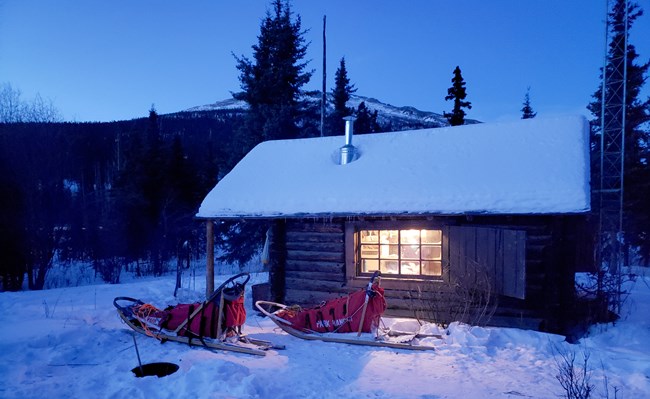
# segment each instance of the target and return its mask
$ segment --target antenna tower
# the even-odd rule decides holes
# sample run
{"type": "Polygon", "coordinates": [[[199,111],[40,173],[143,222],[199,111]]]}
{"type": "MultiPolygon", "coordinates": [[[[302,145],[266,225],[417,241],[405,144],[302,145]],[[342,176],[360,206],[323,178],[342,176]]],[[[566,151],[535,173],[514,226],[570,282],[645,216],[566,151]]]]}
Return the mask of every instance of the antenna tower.
{"type": "Polygon", "coordinates": [[[620,275],[623,262],[622,252],[623,238],[624,159],[625,155],[626,105],[628,14],[628,1],[624,0],[623,36],[611,23],[609,13],[620,0],[605,0],[606,8],[605,50],[601,98],[600,177],[598,193],[599,217],[599,243],[597,264],[600,269],[604,267],[614,275],[620,275]]]}

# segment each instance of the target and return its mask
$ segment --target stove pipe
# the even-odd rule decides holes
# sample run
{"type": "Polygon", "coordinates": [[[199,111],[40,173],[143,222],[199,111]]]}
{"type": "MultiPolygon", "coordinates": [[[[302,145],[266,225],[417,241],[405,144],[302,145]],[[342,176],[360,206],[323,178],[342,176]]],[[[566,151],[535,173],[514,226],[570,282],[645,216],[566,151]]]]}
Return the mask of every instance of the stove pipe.
{"type": "Polygon", "coordinates": [[[349,116],[342,118],[346,121],[345,126],[345,145],[340,148],[340,164],[343,165],[350,163],[358,158],[358,154],[355,147],[352,145],[353,133],[353,124],[356,119],[354,116],[349,116]]]}

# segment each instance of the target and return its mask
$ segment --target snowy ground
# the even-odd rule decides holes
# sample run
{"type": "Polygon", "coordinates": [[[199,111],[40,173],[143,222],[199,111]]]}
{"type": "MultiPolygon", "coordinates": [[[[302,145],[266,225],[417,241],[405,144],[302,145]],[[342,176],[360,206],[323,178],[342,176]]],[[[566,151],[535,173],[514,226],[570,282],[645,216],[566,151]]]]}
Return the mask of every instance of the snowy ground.
{"type": "MultiPolygon", "coordinates": [[[[258,316],[251,308],[250,291],[247,298],[248,318],[244,331],[253,336],[286,345],[286,350],[270,352],[264,357],[226,352],[218,353],[170,342],[164,344],[139,334],[137,341],[143,363],[170,362],[180,365],[179,371],[169,376],[136,378],[130,370],[138,365],[131,330],[120,321],[112,305],[115,296],[133,296],[163,307],[173,303],[174,276],[141,280],[117,285],[97,285],[30,292],[0,293],[0,398],[15,398],[326,398],[560,398],[565,393],[556,379],[558,352],[577,353],[579,366],[584,353],[588,353],[591,382],[596,388],[592,398],[606,398],[605,386],[609,386],[609,398],[614,398],[614,386],[618,389],[617,398],[650,398],[650,286],[650,274],[647,269],[640,269],[645,275],[636,280],[622,321],[613,326],[597,326],[579,344],[569,345],[561,336],[504,328],[474,328],[463,325],[451,325],[444,339],[432,341],[438,349],[433,352],[419,352],[300,340],[277,330],[272,322],[258,316]]],[[[188,303],[196,293],[183,289],[181,299],[188,303]]],[[[249,284],[263,281],[267,276],[260,272],[249,284]]],[[[196,278],[196,290],[202,292],[203,278],[196,278]]]]}

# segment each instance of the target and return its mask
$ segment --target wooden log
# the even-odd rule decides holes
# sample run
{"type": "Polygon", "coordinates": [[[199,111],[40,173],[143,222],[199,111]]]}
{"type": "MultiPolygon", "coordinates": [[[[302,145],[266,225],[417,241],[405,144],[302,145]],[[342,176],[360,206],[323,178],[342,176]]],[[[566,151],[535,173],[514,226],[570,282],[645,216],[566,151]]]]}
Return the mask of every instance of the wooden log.
{"type": "Polygon", "coordinates": [[[306,232],[329,233],[343,233],[343,222],[325,222],[321,221],[308,222],[304,221],[291,221],[287,222],[287,230],[293,231],[306,232]]]}
{"type": "Polygon", "coordinates": [[[338,252],[343,253],[345,249],[343,242],[321,242],[317,243],[311,242],[305,242],[291,241],[286,243],[286,250],[311,251],[334,252],[338,252]]]}
{"type": "Polygon", "coordinates": [[[322,302],[337,298],[346,294],[346,292],[330,292],[310,291],[294,289],[287,289],[285,297],[285,304],[290,305],[297,304],[304,307],[312,307],[318,305],[322,302]]]}
{"type": "Polygon", "coordinates": [[[286,279],[286,283],[287,287],[297,288],[303,290],[327,292],[344,292],[345,290],[344,286],[342,282],[319,280],[305,279],[290,277],[287,273],[286,279]]]}
{"type": "Polygon", "coordinates": [[[287,278],[291,278],[309,280],[317,280],[337,282],[340,284],[344,284],[346,280],[345,279],[342,273],[321,272],[309,271],[297,271],[287,270],[285,274],[287,278]]]}
{"type": "Polygon", "coordinates": [[[344,254],[339,252],[329,252],[311,251],[307,251],[287,250],[287,259],[298,260],[304,260],[311,261],[309,260],[321,261],[344,262],[344,254]]]}
{"type": "Polygon", "coordinates": [[[345,266],[344,262],[318,261],[288,259],[287,259],[285,270],[290,271],[320,272],[327,273],[342,274],[345,266]]]}
{"type": "Polygon", "coordinates": [[[342,242],[344,241],[344,237],[343,233],[332,233],[310,232],[291,231],[287,231],[287,242],[306,242],[317,243],[342,242]]]}

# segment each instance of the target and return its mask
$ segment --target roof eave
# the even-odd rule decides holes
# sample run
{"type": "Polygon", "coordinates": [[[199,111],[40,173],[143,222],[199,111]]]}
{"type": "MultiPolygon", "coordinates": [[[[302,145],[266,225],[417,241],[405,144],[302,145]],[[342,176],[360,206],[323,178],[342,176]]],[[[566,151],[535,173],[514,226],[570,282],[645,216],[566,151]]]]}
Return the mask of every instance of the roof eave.
{"type": "Polygon", "coordinates": [[[450,212],[396,212],[374,213],[334,213],[330,212],[316,213],[269,214],[230,214],[206,216],[197,215],[195,218],[201,220],[240,220],[245,219],[264,220],[287,219],[317,219],[374,218],[415,217],[442,217],[465,216],[561,216],[582,215],[590,213],[592,209],[589,208],[581,210],[576,210],[560,212],[556,211],[548,212],[504,212],[482,211],[450,212]]]}

